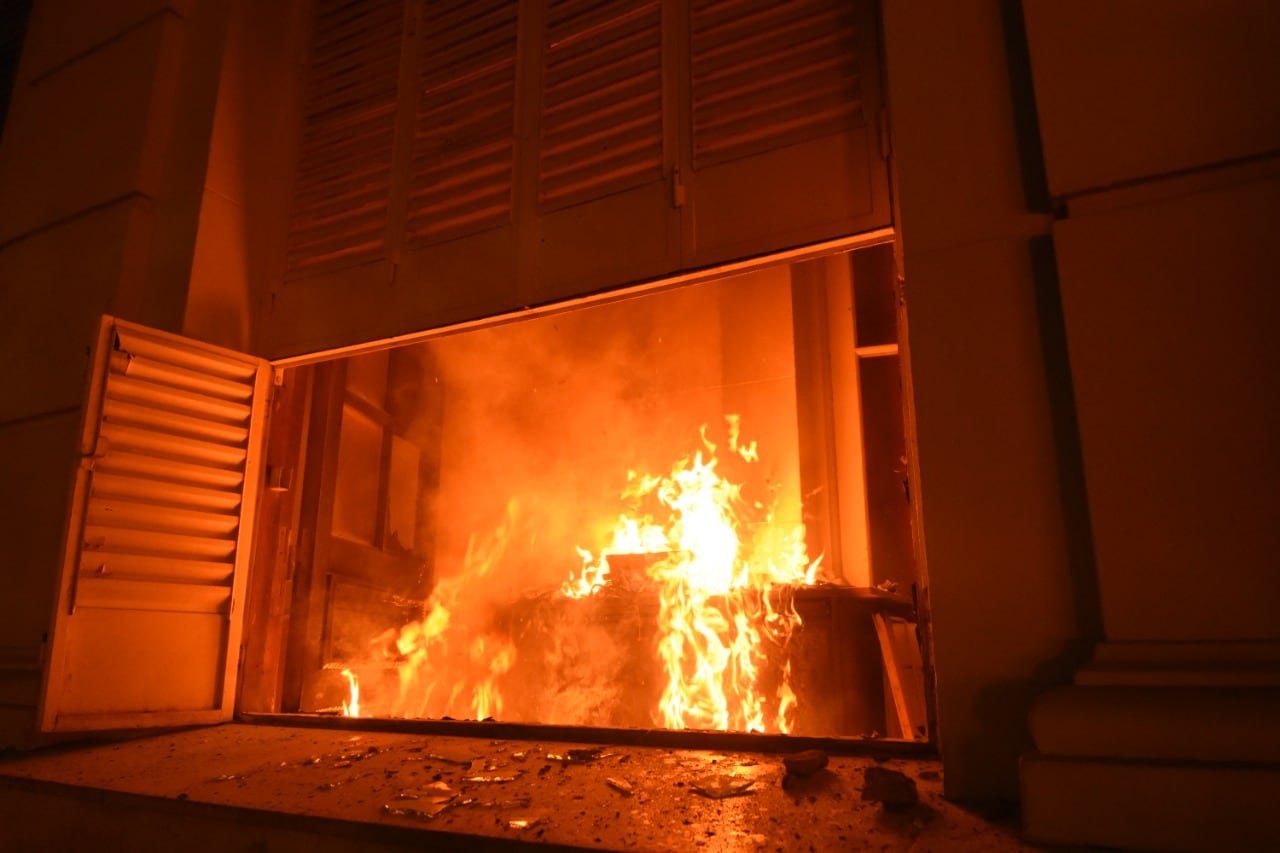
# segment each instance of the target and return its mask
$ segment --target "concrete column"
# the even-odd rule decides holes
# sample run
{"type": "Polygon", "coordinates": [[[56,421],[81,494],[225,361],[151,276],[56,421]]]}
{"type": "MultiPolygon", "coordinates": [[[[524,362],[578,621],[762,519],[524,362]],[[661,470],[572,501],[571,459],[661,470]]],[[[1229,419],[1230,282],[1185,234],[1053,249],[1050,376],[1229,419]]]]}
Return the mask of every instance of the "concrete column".
{"type": "Polygon", "coordinates": [[[1280,256],[1274,229],[1280,217],[1280,123],[1275,107],[1280,65],[1272,47],[1280,33],[1280,10],[1247,2],[1162,4],[1084,2],[1067,5],[1031,0],[1023,4],[1049,188],[1061,211],[1053,231],[1096,565],[1104,639],[1070,686],[1042,694],[1030,716],[1035,746],[1022,766],[1024,824],[1030,839],[1043,842],[1157,849],[1265,849],[1280,840],[1269,806],[1280,794],[1280,748],[1274,740],[1280,705],[1280,580],[1276,572],[1280,415],[1280,350],[1274,342],[1280,299],[1274,284],[1280,256]]]}

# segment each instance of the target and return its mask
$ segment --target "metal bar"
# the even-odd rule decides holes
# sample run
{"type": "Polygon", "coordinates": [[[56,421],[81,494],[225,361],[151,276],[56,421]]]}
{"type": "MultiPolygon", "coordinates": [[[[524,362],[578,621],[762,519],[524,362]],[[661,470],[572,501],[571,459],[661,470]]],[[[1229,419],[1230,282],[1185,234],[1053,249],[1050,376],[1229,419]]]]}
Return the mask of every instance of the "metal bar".
{"type": "Polygon", "coordinates": [[[323,728],[345,731],[372,731],[411,734],[564,742],[574,742],[633,746],[769,753],[787,753],[813,749],[839,754],[909,757],[937,757],[936,749],[926,742],[888,739],[802,736],[733,732],[613,728],[484,721],[375,718],[355,718],[315,714],[261,714],[240,712],[237,721],[254,724],[323,728]]]}

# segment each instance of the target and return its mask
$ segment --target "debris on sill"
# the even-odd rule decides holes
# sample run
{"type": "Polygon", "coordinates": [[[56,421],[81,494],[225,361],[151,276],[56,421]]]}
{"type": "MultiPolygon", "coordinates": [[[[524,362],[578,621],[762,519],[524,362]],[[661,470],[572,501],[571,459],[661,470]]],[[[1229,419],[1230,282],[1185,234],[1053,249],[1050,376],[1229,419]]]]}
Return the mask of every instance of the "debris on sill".
{"type": "Polygon", "coordinates": [[[561,753],[547,753],[546,757],[547,761],[560,761],[562,765],[590,763],[602,757],[604,747],[585,747],[581,748],[572,748],[565,750],[561,753]]]}
{"type": "Polygon", "coordinates": [[[460,766],[471,766],[474,762],[483,760],[481,756],[470,753],[460,752],[451,752],[440,751],[427,753],[426,758],[460,766]]]}
{"type": "Polygon", "coordinates": [[[628,781],[624,779],[616,777],[607,777],[605,781],[608,786],[614,790],[628,797],[632,796],[635,787],[628,781]]]}
{"type": "Polygon", "coordinates": [[[806,777],[810,776],[827,767],[829,761],[827,753],[814,749],[788,755],[784,755],[782,759],[787,775],[806,777]]]}
{"type": "Polygon", "coordinates": [[[862,792],[862,801],[867,802],[879,802],[887,809],[901,809],[913,806],[920,801],[915,781],[899,771],[873,765],[865,768],[864,773],[865,785],[862,792]]]}
{"type": "Polygon", "coordinates": [[[545,822],[548,816],[546,812],[529,812],[529,813],[514,815],[508,818],[506,824],[508,828],[512,829],[521,830],[530,829],[545,822]]]}
{"type": "Polygon", "coordinates": [[[695,781],[691,786],[691,790],[711,799],[722,799],[750,794],[755,780],[742,778],[733,774],[711,774],[695,781]]]}
{"type": "Polygon", "coordinates": [[[446,794],[452,796],[457,794],[445,781],[435,781],[418,788],[408,788],[396,793],[394,800],[417,800],[441,796],[446,794]]]}
{"type": "Polygon", "coordinates": [[[462,782],[484,784],[507,783],[512,782],[518,778],[519,774],[507,776],[487,775],[475,775],[463,777],[462,782]]]}
{"type": "Polygon", "coordinates": [[[446,797],[434,797],[412,800],[413,805],[397,805],[387,804],[382,808],[385,814],[396,817],[405,817],[423,820],[431,820],[435,818],[452,805],[457,796],[448,796],[446,797]]]}

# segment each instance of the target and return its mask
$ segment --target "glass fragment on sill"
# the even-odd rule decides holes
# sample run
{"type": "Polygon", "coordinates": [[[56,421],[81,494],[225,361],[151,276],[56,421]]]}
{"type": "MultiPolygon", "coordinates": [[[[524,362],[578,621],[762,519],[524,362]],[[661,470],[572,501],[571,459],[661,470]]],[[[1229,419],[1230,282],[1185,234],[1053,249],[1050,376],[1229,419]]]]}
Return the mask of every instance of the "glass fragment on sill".
{"type": "Polygon", "coordinates": [[[691,790],[711,799],[722,799],[750,794],[755,780],[743,778],[733,774],[710,774],[694,782],[691,786],[691,790]]]}

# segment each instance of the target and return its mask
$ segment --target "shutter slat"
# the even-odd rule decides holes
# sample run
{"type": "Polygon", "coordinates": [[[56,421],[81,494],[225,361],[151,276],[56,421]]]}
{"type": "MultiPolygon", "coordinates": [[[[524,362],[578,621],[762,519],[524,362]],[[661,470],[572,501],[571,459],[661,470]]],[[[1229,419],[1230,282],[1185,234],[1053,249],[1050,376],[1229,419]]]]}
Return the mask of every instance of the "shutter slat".
{"type": "Polygon", "coordinates": [[[802,0],[784,5],[753,0],[727,0],[723,2],[696,2],[692,12],[691,29],[692,119],[694,167],[698,168],[864,126],[855,9],[847,0],[802,0]]]}
{"type": "Polygon", "coordinates": [[[561,0],[550,4],[547,37],[544,47],[544,82],[539,161],[539,198],[544,210],[585,202],[661,179],[663,162],[661,4],[639,0],[561,0]]]}
{"type": "Polygon", "coordinates": [[[615,136],[623,140],[637,134],[633,133],[647,126],[651,120],[652,98],[646,94],[628,101],[620,102],[607,110],[586,116],[561,128],[557,134],[544,139],[544,155],[549,163],[560,156],[600,142],[607,137],[615,136]]]}
{"type": "Polygon", "coordinates": [[[93,497],[121,498],[139,502],[228,513],[237,511],[240,505],[240,497],[238,492],[130,477],[118,476],[96,469],[91,488],[93,497]]]}
{"type": "Polygon", "coordinates": [[[387,211],[389,207],[401,46],[404,26],[404,0],[381,0],[350,4],[319,3],[314,10],[311,51],[303,107],[304,122],[294,194],[294,205],[286,247],[286,277],[324,266],[359,264],[381,257],[385,248],[387,211]]]}
{"type": "Polygon", "coordinates": [[[87,608],[220,614],[226,613],[231,594],[230,588],[225,586],[205,586],[94,578],[80,578],[77,594],[77,606],[87,608]]]}
{"type": "Polygon", "coordinates": [[[95,498],[90,500],[87,518],[89,524],[141,530],[149,530],[193,536],[224,538],[230,537],[236,531],[238,524],[238,515],[204,512],[154,504],[148,504],[116,499],[95,498]]]}
{"type": "Polygon", "coordinates": [[[120,554],[102,550],[82,553],[79,568],[82,577],[87,576],[108,579],[116,578],[127,580],[154,580],[172,583],[224,585],[231,582],[235,564],[227,562],[182,560],[134,554],[120,554]]]}
{"type": "Polygon", "coordinates": [[[109,380],[120,374],[140,380],[171,387],[180,391],[192,392],[225,400],[238,402],[247,400],[251,397],[253,388],[251,384],[210,375],[140,355],[120,351],[111,363],[112,375],[109,380]]]}
{"type": "Polygon", "coordinates": [[[385,232],[385,222],[378,206],[352,208],[339,218],[316,221],[305,233],[297,234],[296,243],[299,252],[317,254],[322,250],[335,250],[359,244],[367,245],[380,240],[385,232]]]}
{"type": "Polygon", "coordinates": [[[704,135],[701,144],[709,145],[720,139],[733,139],[757,132],[766,134],[772,130],[782,135],[790,122],[807,120],[816,125],[831,116],[850,116],[858,111],[857,104],[833,103],[821,89],[802,93],[788,92],[788,97],[774,97],[767,105],[745,98],[737,103],[729,103],[717,110],[709,112],[704,125],[704,135]],[[767,124],[763,119],[767,115],[770,120],[767,124]]]}
{"type": "Polygon", "coordinates": [[[486,76],[468,82],[465,86],[450,87],[449,98],[433,101],[428,108],[418,113],[420,139],[454,135],[469,129],[473,135],[508,139],[511,128],[510,112],[515,90],[508,79],[493,81],[486,76]]]}
{"type": "Polygon", "coordinates": [[[238,471],[180,462],[162,458],[123,451],[114,450],[94,460],[94,471],[144,479],[219,489],[238,489],[243,481],[242,472],[238,471]]]}
{"type": "MultiPolygon", "coordinates": [[[[352,186],[341,189],[336,188],[330,193],[309,202],[306,207],[311,222],[305,231],[300,231],[297,236],[298,245],[306,244],[308,237],[313,237],[324,227],[350,219],[354,220],[360,218],[360,213],[368,213],[375,216],[381,208],[380,196],[376,191],[363,186],[352,186]]],[[[375,218],[375,224],[381,227],[381,218],[375,218]]]]}
{"type": "Polygon", "coordinates": [[[144,357],[154,362],[163,362],[177,367],[209,374],[252,387],[256,368],[251,364],[223,357],[217,354],[192,350],[176,351],[141,332],[123,329],[117,330],[118,348],[133,355],[144,357]]]}
{"type": "Polygon", "coordinates": [[[501,226],[510,221],[514,148],[515,82],[519,3],[509,0],[487,0],[444,7],[429,3],[419,57],[420,98],[416,111],[413,151],[411,155],[406,232],[409,242],[421,244],[468,235],[501,226]]]}
{"type": "MultiPolygon", "coordinates": [[[[304,142],[305,153],[299,162],[304,173],[310,180],[313,170],[321,170],[337,161],[350,164],[344,149],[349,146],[367,147],[374,153],[389,153],[392,145],[382,132],[384,125],[380,120],[384,117],[380,114],[372,117],[373,121],[364,120],[371,116],[366,115],[350,123],[332,122],[307,127],[304,142]]],[[[366,170],[384,168],[376,165],[372,167],[365,166],[366,170]]]]}
{"type": "Polygon", "coordinates": [[[108,421],[103,423],[99,438],[104,441],[108,452],[126,452],[212,467],[230,468],[241,464],[244,460],[246,451],[243,447],[231,447],[169,434],[115,424],[108,421]]]}
{"type": "Polygon", "coordinates": [[[454,75],[454,69],[466,69],[469,59],[473,62],[478,58],[489,60],[494,56],[514,56],[509,47],[515,38],[517,29],[516,4],[503,2],[494,4],[482,14],[465,23],[441,30],[438,23],[428,20],[426,25],[429,35],[424,41],[424,80],[429,86],[433,79],[441,76],[446,80],[454,75]]]}
{"type": "Polygon", "coordinates": [[[213,537],[188,536],[151,530],[134,529],[95,525],[86,525],[84,532],[85,551],[103,550],[191,560],[228,560],[234,555],[236,540],[213,537]]]}
{"type": "Polygon", "coordinates": [[[609,31],[625,31],[635,27],[642,27],[641,19],[657,11],[660,4],[653,2],[629,2],[621,3],[611,0],[561,0],[551,4],[548,19],[549,45],[560,50],[572,51],[575,45],[600,39],[602,33],[609,31]]]}
{"type": "Polygon", "coordinates": [[[506,169],[506,163],[502,160],[493,163],[483,160],[468,168],[464,168],[461,164],[441,169],[441,178],[428,189],[417,192],[413,196],[415,204],[429,204],[428,199],[439,199],[445,202],[450,195],[469,191],[480,192],[496,198],[508,194],[508,188],[495,184],[491,179],[493,175],[506,169]]]}
{"type": "Polygon", "coordinates": [[[146,406],[125,402],[109,396],[104,402],[103,418],[112,423],[124,424],[224,444],[241,446],[247,438],[248,427],[230,425],[174,413],[146,406]]]}
{"type": "Polygon", "coordinates": [[[139,403],[165,411],[209,419],[220,423],[238,425],[247,423],[251,408],[246,404],[213,397],[203,394],[125,375],[110,375],[108,394],[110,399],[139,403]]]}

